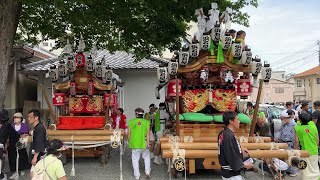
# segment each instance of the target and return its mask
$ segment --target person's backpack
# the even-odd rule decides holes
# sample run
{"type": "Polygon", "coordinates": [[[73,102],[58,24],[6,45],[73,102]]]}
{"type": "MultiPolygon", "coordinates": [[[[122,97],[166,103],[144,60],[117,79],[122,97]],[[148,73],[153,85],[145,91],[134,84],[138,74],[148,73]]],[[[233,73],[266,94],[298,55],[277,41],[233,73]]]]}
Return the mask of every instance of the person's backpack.
{"type": "Polygon", "coordinates": [[[49,177],[49,180],[53,180],[47,172],[46,170],[48,166],[49,166],[54,163],[57,159],[56,157],[54,160],[47,165],[45,165],[45,161],[44,160],[46,159],[39,160],[41,161],[37,162],[41,164],[40,168],[36,170],[33,172],[33,176],[31,180],[47,180],[46,175],[49,177]]]}

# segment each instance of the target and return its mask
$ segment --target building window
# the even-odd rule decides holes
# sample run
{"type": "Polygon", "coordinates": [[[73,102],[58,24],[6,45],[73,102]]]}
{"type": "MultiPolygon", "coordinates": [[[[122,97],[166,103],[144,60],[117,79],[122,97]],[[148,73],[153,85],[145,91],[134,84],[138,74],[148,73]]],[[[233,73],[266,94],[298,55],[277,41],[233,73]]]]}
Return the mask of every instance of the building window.
{"type": "Polygon", "coordinates": [[[297,87],[302,87],[302,80],[297,80],[297,87]]]}
{"type": "Polygon", "coordinates": [[[320,84],[320,78],[317,78],[317,84],[320,84]]]}
{"type": "Polygon", "coordinates": [[[284,88],[278,87],[275,88],[275,93],[284,93],[284,88]]]}
{"type": "Polygon", "coordinates": [[[43,46],[48,46],[48,42],[43,42],[43,46]]]}

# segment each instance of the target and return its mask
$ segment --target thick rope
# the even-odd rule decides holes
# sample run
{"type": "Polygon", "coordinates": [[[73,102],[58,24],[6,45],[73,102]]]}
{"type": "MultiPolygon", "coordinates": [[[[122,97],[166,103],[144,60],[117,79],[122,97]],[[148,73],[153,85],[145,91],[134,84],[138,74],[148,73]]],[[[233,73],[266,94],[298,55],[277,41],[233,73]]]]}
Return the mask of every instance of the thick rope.
{"type": "Polygon", "coordinates": [[[184,136],[184,142],[191,143],[193,142],[193,137],[191,136],[184,136]]]}
{"type": "Polygon", "coordinates": [[[74,158],[75,154],[74,156],[74,137],[72,134],[71,138],[72,144],[72,167],[71,171],[70,176],[75,176],[75,172],[74,161],[75,156],[74,158]]]}
{"type": "Polygon", "coordinates": [[[239,138],[240,142],[241,143],[248,143],[249,142],[248,137],[244,136],[240,136],[240,140],[239,138]]]}
{"type": "Polygon", "coordinates": [[[264,139],[260,136],[259,135],[254,137],[254,142],[257,143],[264,143],[264,139]]]}
{"type": "Polygon", "coordinates": [[[274,142],[270,142],[269,145],[270,143],[270,150],[278,150],[279,149],[279,145],[278,144],[274,142]]]}
{"type": "Polygon", "coordinates": [[[174,142],[180,142],[180,140],[179,136],[174,136],[170,135],[169,137],[169,141],[167,141],[171,143],[174,142]]]}
{"type": "MultiPolygon", "coordinates": [[[[111,147],[113,143],[116,142],[119,146],[121,143],[121,130],[119,129],[114,129],[113,133],[114,134],[110,136],[111,145],[111,147]]],[[[117,147],[112,147],[115,148],[117,147]]]]}

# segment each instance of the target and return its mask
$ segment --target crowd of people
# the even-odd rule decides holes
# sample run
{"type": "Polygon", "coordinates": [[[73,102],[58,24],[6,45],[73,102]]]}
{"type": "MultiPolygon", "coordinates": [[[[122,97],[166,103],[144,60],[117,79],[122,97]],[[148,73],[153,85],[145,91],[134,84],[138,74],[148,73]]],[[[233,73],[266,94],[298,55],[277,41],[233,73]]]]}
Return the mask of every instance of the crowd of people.
{"type": "MultiPolygon", "coordinates": [[[[274,142],[283,143],[288,143],[288,149],[297,149],[309,151],[310,156],[306,158],[302,158],[307,162],[307,168],[301,171],[302,179],[317,180],[320,176],[319,168],[320,164],[319,153],[319,142],[320,134],[318,133],[320,129],[320,101],[315,101],[313,104],[313,114],[309,110],[309,103],[304,102],[299,106],[298,104],[298,110],[294,109],[294,103],[290,102],[286,102],[286,109],[280,113],[280,117],[282,124],[280,130],[274,134],[274,138],[270,135],[270,125],[264,113],[258,112],[257,120],[257,124],[255,128],[255,133],[261,134],[261,130],[264,127],[268,127],[266,132],[262,132],[263,136],[269,136],[273,138],[274,142]]],[[[218,137],[219,147],[219,161],[222,167],[222,175],[223,179],[236,180],[244,178],[240,174],[243,169],[252,169],[254,161],[243,161],[247,153],[247,150],[241,147],[234,132],[239,128],[239,121],[235,112],[225,112],[223,116],[223,121],[225,125],[225,130],[220,133],[218,137]]],[[[284,165],[288,168],[282,169],[278,166],[278,170],[285,170],[282,176],[288,174],[291,176],[296,176],[300,173],[299,169],[289,165],[284,165]]],[[[248,101],[247,108],[244,112],[252,119],[254,112],[254,107],[252,103],[248,101]]],[[[286,163],[276,158],[265,161],[269,161],[286,163]]],[[[267,169],[262,169],[274,175],[274,170],[266,168],[267,169]]],[[[264,161],[265,167],[269,166],[264,161]]],[[[264,166],[260,165],[261,169],[264,166]]]]}
{"type": "MultiPolygon", "coordinates": [[[[36,179],[42,176],[52,179],[64,180],[67,177],[60,159],[62,152],[66,148],[60,140],[53,140],[49,143],[47,136],[46,129],[40,120],[40,114],[39,110],[32,110],[28,112],[27,122],[33,127],[32,135],[33,139],[30,148],[29,154],[25,146],[16,146],[20,138],[25,138],[30,134],[29,127],[25,122],[21,113],[15,113],[12,118],[12,123],[8,123],[10,119],[7,112],[4,109],[0,114],[0,165],[2,165],[3,155],[7,151],[9,159],[9,168],[12,173],[8,179],[15,179],[26,174],[25,171],[30,171],[30,176],[36,179]],[[17,161],[17,155],[19,155],[19,159],[17,161]]],[[[124,129],[126,133],[128,143],[128,147],[132,149],[132,153],[131,157],[132,161],[133,172],[135,179],[140,179],[139,162],[140,156],[144,159],[146,179],[150,179],[151,166],[152,158],[154,163],[159,165],[164,163],[160,151],[160,139],[164,134],[169,118],[165,103],[160,103],[158,109],[155,104],[150,104],[149,111],[145,113],[143,109],[139,108],[135,109],[135,119],[127,120],[122,108],[117,109],[111,116],[112,120],[112,127],[115,129],[124,129]]],[[[279,115],[282,121],[282,125],[279,131],[274,134],[273,142],[287,143],[289,149],[299,149],[309,151],[310,156],[303,159],[308,163],[307,168],[301,171],[295,167],[287,165],[284,175],[287,173],[291,176],[295,176],[301,172],[303,179],[316,179],[320,176],[319,167],[319,141],[320,135],[318,132],[320,129],[320,100],[313,103],[314,112],[310,114],[308,105],[303,102],[299,111],[295,110],[292,102],[286,102],[286,109],[279,115]]],[[[219,133],[218,138],[218,155],[221,168],[222,179],[227,180],[243,180],[243,171],[255,169],[254,160],[246,158],[250,156],[249,151],[241,146],[234,132],[240,128],[240,122],[236,112],[228,111],[223,114],[224,130],[219,133]]],[[[261,133],[264,126],[269,126],[264,113],[259,112],[257,118],[257,123],[255,133],[261,133]]],[[[251,118],[253,118],[254,110],[252,103],[248,103],[245,113],[251,118]]],[[[286,163],[278,159],[275,158],[264,161],[267,166],[269,161],[286,163]]],[[[278,169],[262,169],[272,174],[278,169]]],[[[6,175],[2,173],[0,168],[0,179],[7,179],[6,175]]],[[[270,136],[270,132],[264,134],[270,136]]]]}
{"type": "Polygon", "coordinates": [[[0,113],[0,180],[13,179],[19,179],[19,176],[23,176],[28,173],[26,171],[30,172],[30,177],[34,179],[40,179],[46,176],[46,179],[59,180],[66,180],[66,175],[62,163],[59,157],[61,157],[61,151],[66,149],[62,142],[59,140],[52,140],[49,144],[45,127],[40,120],[40,111],[35,109],[28,111],[28,123],[33,127],[33,131],[29,131],[29,127],[24,121],[22,114],[18,112],[13,115],[12,119],[12,123],[8,123],[10,119],[7,111],[3,109],[0,113]],[[9,168],[12,175],[9,177],[2,172],[4,153],[8,153],[9,168]],[[27,138],[31,134],[33,139],[30,148],[30,153],[27,152],[27,146],[20,143],[20,138],[27,138]]]}

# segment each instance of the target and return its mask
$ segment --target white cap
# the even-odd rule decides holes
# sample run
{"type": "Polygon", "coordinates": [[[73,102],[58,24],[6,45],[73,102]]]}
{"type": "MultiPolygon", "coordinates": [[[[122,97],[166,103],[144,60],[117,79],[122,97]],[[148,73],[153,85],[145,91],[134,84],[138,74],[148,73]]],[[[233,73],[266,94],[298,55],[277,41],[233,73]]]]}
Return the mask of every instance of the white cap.
{"type": "Polygon", "coordinates": [[[283,111],[280,115],[280,117],[290,117],[290,115],[285,111],[283,111]]]}

